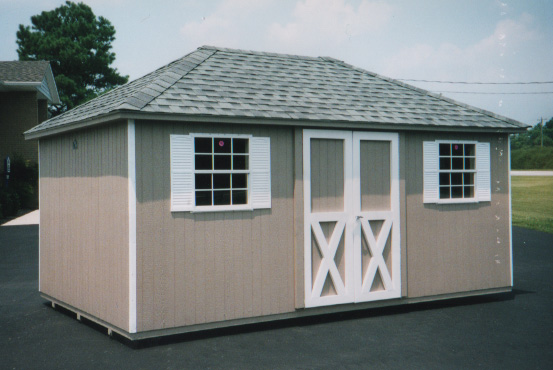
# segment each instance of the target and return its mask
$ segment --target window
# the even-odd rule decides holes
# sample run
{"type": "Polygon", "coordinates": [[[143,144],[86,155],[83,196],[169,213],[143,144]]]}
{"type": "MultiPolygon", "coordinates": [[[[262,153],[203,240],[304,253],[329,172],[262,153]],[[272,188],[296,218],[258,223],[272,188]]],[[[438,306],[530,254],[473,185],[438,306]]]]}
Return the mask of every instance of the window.
{"type": "Polygon", "coordinates": [[[240,205],[247,204],[248,196],[249,154],[249,139],[245,138],[213,137],[194,137],[195,159],[195,206],[230,205],[240,205]]]}
{"type": "Polygon", "coordinates": [[[461,141],[429,141],[423,143],[423,155],[424,175],[423,198],[425,203],[461,203],[487,201],[491,201],[490,164],[490,150],[489,143],[461,141]]]}
{"type": "Polygon", "coordinates": [[[171,211],[212,211],[245,210],[271,207],[270,174],[270,141],[268,137],[253,137],[249,135],[205,134],[192,134],[188,135],[171,135],[171,211]]]}
{"type": "Polygon", "coordinates": [[[475,163],[475,144],[451,143],[439,143],[439,199],[457,199],[462,198],[467,199],[474,198],[474,176],[476,172],[475,163]]]}

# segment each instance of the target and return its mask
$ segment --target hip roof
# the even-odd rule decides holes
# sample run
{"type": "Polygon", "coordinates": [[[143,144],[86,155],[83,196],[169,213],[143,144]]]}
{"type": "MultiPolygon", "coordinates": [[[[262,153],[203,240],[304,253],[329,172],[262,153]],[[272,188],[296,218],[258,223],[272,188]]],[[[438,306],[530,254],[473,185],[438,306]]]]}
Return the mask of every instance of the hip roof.
{"type": "Polygon", "coordinates": [[[237,121],[254,119],[260,123],[267,121],[273,123],[300,124],[321,122],[345,125],[349,123],[372,128],[397,126],[402,129],[483,129],[514,132],[526,129],[526,124],[428,92],[393,79],[381,76],[329,57],[309,57],[202,46],[191,53],[145,76],[110,91],[61,115],[48,120],[26,132],[27,138],[39,137],[89,123],[93,124],[126,117],[188,120],[192,119],[237,121]]]}

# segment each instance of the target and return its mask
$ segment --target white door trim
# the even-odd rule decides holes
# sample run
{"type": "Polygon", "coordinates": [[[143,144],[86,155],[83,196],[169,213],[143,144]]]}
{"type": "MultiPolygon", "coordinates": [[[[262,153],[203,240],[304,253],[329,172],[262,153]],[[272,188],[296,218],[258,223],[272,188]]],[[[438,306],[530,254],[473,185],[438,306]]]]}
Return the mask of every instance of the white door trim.
{"type": "Polygon", "coordinates": [[[304,129],[303,134],[304,232],[304,267],[305,307],[312,307],[395,298],[401,297],[400,225],[399,227],[399,149],[397,133],[383,133],[304,129]],[[311,212],[311,139],[323,139],[344,140],[344,212],[311,212]],[[366,212],[361,212],[360,164],[360,140],[381,141],[390,141],[390,191],[391,203],[389,209],[377,210],[366,212]],[[344,234],[344,250],[345,266],[344,281],[342,281],[334,259],[342,234],[344,234]],[[322,256],[321,262],[317,275],[313,277],[312,264],[312,237],[315,238],[322,256]],[[362,232],[371,250],[371,258],[364,277],[362,275],[362,251],[362,232]],[[382,254],[390,229],[392,260],[389,272],[382,254]],[[320,297],[327,275],[331,278],[337,295],[320,297]],[[328,242],[322,231],[320,222],[337,222],[328,242]],[[379,273],[385,289],[378,291],[370,291],[374,277],[379,273]],[[384,221],[379,236],[375,238],[369,223],[376,220],[384,221]]]}
{"type": "Polygon", "coordinates": [[[351,302],[354,296],[353,277],[353,265],[351,221],[349,215],[352,209],[352,193],[346,189],[351,189],[352,173],[351,155],[352,145],[351,131],[315,130],[305,129],[303,133],[303,170],[304,192],[304,259],[305,307],[316,307],[351,302]],[[323,212],[315,214],[311,213],[311,142],[311,138],[322,139],[343,140],[344,144],[344,212],[323,212]],[[312,250],[311,241],[312,229],[322,250],[323,256],[318,273],[313,282],[312,273],[312,250]],[[334,257],[342,232],[344,235],[345,281],[341,281],[334,262],[334,257]],[[333,280],[337,295],[320,297],[327,272],[333,280]],[[320,222],[336,221],[335,229],[328,243],[321,230],[320,222]]]}
{"type": "Polygon", "coordinates": [[[356,220],[354,231],[354,257],[360,256],[355,259],[355,302],[363,302],[384,299],[399,298],[401,294],[401,271],[399,197],[399,141],[397,133],[380,133],[355,131],[353,135],[353,210],[356,220]],[[385,210],[361,211],[361,190],[360,186],[361,168],[361,140],[370,141],[390,141],[390,209],[385,210]],[[362,262],[360,257],[362,252],[362,239],[363,234],[371,251],[372,257],[364,277],[362,275],[362,262]],[[386,266],[382,253],[391,228],[391,272],[386,266]],[[380,271],[380,276],[385,290],[377,291],[370,291],[377,270],[380,271]],[[383,221],[379,237],[375,238],[369,223],[376,220],[383,221]]]}

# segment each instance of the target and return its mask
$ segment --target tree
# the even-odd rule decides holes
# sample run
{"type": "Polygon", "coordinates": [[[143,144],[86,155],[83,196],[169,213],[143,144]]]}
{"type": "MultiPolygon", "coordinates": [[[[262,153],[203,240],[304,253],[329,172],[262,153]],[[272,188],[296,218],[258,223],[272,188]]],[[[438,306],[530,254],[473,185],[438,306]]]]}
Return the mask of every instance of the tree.
{"type": "Polygon", "coordinates": [[[542,128],[540,123],[537,124],[524,133],[516,134],[511,137],[511,149],[513,150],[541,146],[543,141],[543,146],[553,146],[553,117],[550,120],[544,123],[542,128]]]}
{"type": "Polygon", "coordinates": [[[511,165],[512,169],[553,169],[553,117],[541,126],[541,122],[537,124],[526,132],[517,134],[511,135],[511,165]]]}
{"type": "Polygon", "coordinates": [[[103,92],[128,81],[128,76],[121,76],[116,69],[109,67],[115,61],[115,53],[111,52],[111,44],[115,39],[115,29],[107,19],[95,16],[90,7],[82,3],[76,4],[68,0],[65,4],[51,11],[45,11],[40,14],[31,17],[32,27],[20,25],[16,35],[18,47],[17,52],[20,60],[50,60],[62,104],[57,107],[50,107],[50,113],[54,116],[95,97],[103,92]]]}

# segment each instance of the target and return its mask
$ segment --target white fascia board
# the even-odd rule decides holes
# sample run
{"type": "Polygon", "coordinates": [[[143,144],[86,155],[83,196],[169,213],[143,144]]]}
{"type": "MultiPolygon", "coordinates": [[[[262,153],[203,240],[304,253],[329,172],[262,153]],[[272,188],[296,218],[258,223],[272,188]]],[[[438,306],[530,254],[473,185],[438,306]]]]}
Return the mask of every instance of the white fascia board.
{"type": "Polygon", "coordinates": [[[58,92],[54,76],[50,65],[47,66],[44,77],[41,81],[26,82],[18,81],[4,81],[0,82],[0,85],[7,87],[26,89],[35,89],[43,96],[47,99],[49,103],[57,105],[61,103],[58,92]],[[48,95],[40,92],[40,88],[43,84],[44,80],[48,88],[48,95]]]}
{"type": "Polygon", "coordinates": [[[50,103],[56,105],[61,104],[55,80],[50,64],[49,63],[45,74],[45,76],[50,92],[51,99],[50,103]]]}
{"type": "Polygon", "coordinates": [[[507,135],[508,139],[507,144],[508,171],[508,183],[509,205],[509,227],[510,259],[511,286],[512,288],[514,285],[514,278],[513,271],[514,273],[513,265],[514,261],[513,260],[513,249],[512,226],[512,194],[511,171],[511,153],[510,146],[511,142],[510,139],[510,135],[507,135]]]}
{"type": "Polygon", "coordinates": [[[136,231],[136,159],[135,136],[135,120],[129,120],[127,132],[128,144],[128,217],[129,259],[129,320],[129,333],[136,333],[137,329],[137,254],[136,231]]]}

